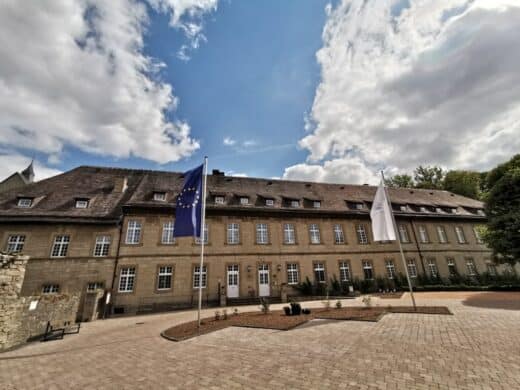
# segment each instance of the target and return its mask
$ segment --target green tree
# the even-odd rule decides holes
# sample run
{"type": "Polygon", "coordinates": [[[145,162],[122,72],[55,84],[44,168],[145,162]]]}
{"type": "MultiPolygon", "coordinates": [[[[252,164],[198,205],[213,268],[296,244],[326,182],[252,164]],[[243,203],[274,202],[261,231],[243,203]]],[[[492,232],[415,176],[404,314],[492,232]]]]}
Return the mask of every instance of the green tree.
{"type": "Polygon", "coordinates": [[[480,189],[481,173],[473,171],[456,170],[452,170],[447,172],[444,178],[443,186],[445,190],[464,196],[469,197],[474,199],[478,199],[480,194],[480,189]]]}
{"type": "Polygon", "coordinates": [[[443,189],[443,182],[445,173],[441,167],[434,166],[432,167],[428,166],[424,167],[420,166],[414,170],[414,180],[416,184],[416,188],[435,189],[443,189]]]}
{"type": "Polygon", "coordinates": [[[410,175],[406,174],[398,175],[400,174],[391,177],[387,179],[385,179],[385,183],[388,187],[397,188],[413,188],[414,186],[413,178],[410,175]]]}
{"type": "Polygon", "coordinates": [[[489,191],[486,197],[486,205],[485,209],[488,219],[487,230],[484,235],[484,239],[489,247],[492,249],[496,260],[500,262],[508,262],[512,264],[516,262],[520,261],[520,153],[509,161],[496,167],[487,176],[487,187],[489,191]]]}

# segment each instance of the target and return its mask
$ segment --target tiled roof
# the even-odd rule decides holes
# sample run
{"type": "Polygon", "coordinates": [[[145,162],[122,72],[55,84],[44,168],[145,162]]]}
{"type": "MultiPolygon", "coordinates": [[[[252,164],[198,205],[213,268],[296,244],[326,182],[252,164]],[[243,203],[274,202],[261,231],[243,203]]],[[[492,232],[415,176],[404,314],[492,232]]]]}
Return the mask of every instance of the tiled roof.
{"type": "MultiPolygon", "coordinates": [[[[121,215],[123,206],[130,207],[165,207],[174,209],[175,199],[183,184],[182,173],[142,170],[82,166],[67,172],[27,186],[0,194],[0,220],[29,218],[34,219],[57,218],[66,218],[76,220],[117,220],[121,215]],[[18,208],[17,203],[19,197],[34,198],[32,208],[18,208]],[[89,198],[89,207],[85,209],[75,208],[75,200],[79,198],[89,198]],[[166,192],[166,201],[153,200],[153,192],[166,192]],[[126,178],[128,187],[125,192],[121,192],[122,183],[126,178]]],[[[312,200],[320,200],[320,208],[312,211],[337,212],[350,212],[346,202],[363,203],[364,207],[361,212],[367,212],[375,194],[376,187],[364,185],[347,185],[237,177],[231,177],[216,174],[208,176],[208,209],[230,208],[253,209],[291,209],[289,200],[300,200],[299,210],[313,208],[312,200]],[[215,204],[214,195],[225,196],[225,204],[215,204]],[[249,197],[249,205],[241,205],[238,198],[244,196],[249,197]],[[274,199],[274,206],[265,205],[265,198],[274,199]]],[[[450,193],[446,191],[414,189],[388,189],[392,203],[422,206],[428,206],[433,210],[422,213],[411,209],[408,214],[435,214],[435,207],[456,208],[459,215],[468,216],[475,215],[474,210],[483,208],[482,202],[450,193]]]]}

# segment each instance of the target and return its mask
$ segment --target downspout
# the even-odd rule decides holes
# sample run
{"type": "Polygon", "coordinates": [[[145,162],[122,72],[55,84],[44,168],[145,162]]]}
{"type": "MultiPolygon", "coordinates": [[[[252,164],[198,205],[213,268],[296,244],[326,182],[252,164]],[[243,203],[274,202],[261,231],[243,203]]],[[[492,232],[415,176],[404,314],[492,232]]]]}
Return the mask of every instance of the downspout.
{"type": "Polygon", "coordinates": [[[418,251],[421,264],[424,276],[427,277],[426,268],[425,269],[424,258],[420,248],[419,242],[417,239],[416,231],[415,230],[415,226],[413,222],[413,219],[410,219],[413,234],[416,245],[417,251],[418,251]]]}
{"type": "MultiPolygon", "coordinates": [[[[107,306],[112,308],[112,303],[114,299],[114,284],[117,276],[117,272],[119,260],[122,237],[122,234],[124,218],[124,213],[122,212],[119,222],[119,227],[118,242],[114,265],[112,280],[110,288],[107,293],[110,293],[110,303],[105,304],[103,319],[105,319],[107,315],[107,311],[107,306]]],[[[110,316],[110,313],[108,313],[108,316],[110,316]]]]}

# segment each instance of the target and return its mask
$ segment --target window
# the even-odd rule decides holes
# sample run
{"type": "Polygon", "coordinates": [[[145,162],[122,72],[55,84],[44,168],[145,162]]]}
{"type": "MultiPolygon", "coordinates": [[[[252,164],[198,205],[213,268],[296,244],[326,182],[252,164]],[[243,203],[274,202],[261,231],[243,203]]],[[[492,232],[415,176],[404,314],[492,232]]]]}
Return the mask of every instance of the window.
{"type": "Polygon", "coordinates": [[[172,285],[173,266],[161,266],[158,270],[157,289],[160,290],[166,290],[171,289],[172,285]]]}
{"type": "Polygon", "coordinates": [[[319,228],[317,224],[310,224],[309,227],[310,243],[313,244],[320,244],[320,233],[319,228]]]}
{"type": "Polygon", "coordinates": [[[224,196],[215,196],[215,204],[224,204],[225,200],[224,196]]]}
{"type": "Polygon", "coordinates": [[[58,293],[59,291],[59,284],[47,284],[42,286],[42,293],[45,294],[58,293]]]}
{"type": "Polygon", "coordinates": [[[295,228],[293,224],[284,224],[284,244],[294,244],[296,243],[295,236],[295,228]]]}
{"type": "Polygon", "coordinates": [[[22,251],[24,246],[25,240],[25,235],[11,235],[8,237],[7,246],[7,250],[5,250],[9,253],[17,253],[22,251]]]}
{"type": "Polygon", "coordinates": [[[359,245],[360,244],[368,244],[368,239],[366,231],[365,226],[360,224],[361,225],[357,225],[356,231],[359,245]]]}
{"type": "Polygon", "coordinates": [[[455,261],[453,258],[447,258],[447,262],[449,274],[450,277],[453,277],[458,275],[458,273],[455,261]]]}
{"type": "Polygon", "coordinates": [[[94,292],[96,291],[104,288],[104,283],[102,282],[89,282],[87,285],[87,292],[94,292]]]}
{"type": "Polygon", "coordinates": [[[365,280],[372,280],[373,278],[373,272],[372,263],[369,261],[364,260],[362,263],[364,276],[365,280]]]}
{"type": "Polygon", "coordinates": [[[321,201],[313,201],[313,208],[320,208],[321,206],[321,201]]]}
{"type": "Polygon", "coordinates": [[[461,226],[456,226],[455,228],[455,232],[457,237],[458,243],[462,244],[466,243],[466,239],[464,233],[464,232],[461,226]]]}
{"type": "Polygon", "coordinates": [[[400,207],[400,211],[404,212],[408,211],[408,207],[405,205],[401,205],[400,207]]]}
{"type": "Polygon", "coordinates": [[[416,278],[417,276],[417,271],[416,264],[414,259],[408,259],[407,261],[407,265],[408,271],[410,278],[416,278]]]}
{"type": "Polygon", "coordinates": [[[504,263],[504,274],[507,275],[512,275],[514,272],[513,266],[509,263],[504,263]]]}
{"type": "Polygon", "coordinates": [[[358,210],[362,210],[363,208],[363,203],[355,203],[354,206],[355,209],[358,210]]]}
{"type": "Polygon", "coordinates": [[[345,240],[342,225],[336,224],[335,224],[333,228],[335,243],[336,244],[344,244],[345,242],[345,240]]]}
{"type": "Polygon", "coordinates": [[[457,208],[451,208],[449,209],[452,214],[457,214],[457,208]]]}
{"type": "Polygon", "coordinates": [[[387,277],[390,279],[394,279],[395,275],[395,266],[393,260],[385,260],[385,265],[387,273],[387,277]]]}
{"type": "Polygon", "coordinates": [[[419,234],[420,242],[423,243],[429,243],[429,238],[427,230],[425,226],[424,225],[420,225],[422,226],[419,226],[419,234]]]}
{"type": "Polygon", "coordinates": [[[127,268],[122,268],[120,272],[119,288],[119,292],[132,292],[134,287],[135,277],[136,271],[134,267],[131,267],[127,268]]]}
{"type": "Polygon", "coordinates": [[[400,224],[398,228],[399,232],[399,236],[401,243],[409,243],[410,241],[407,228],[405,225],[401,224],[400,224]]]}
{"type": "Polygon", "coordinates": [[[431,258],[427,260],[428,268],[429,268],[430,276],[433,278],[437,278],[438,274],[438,270],[436,262],[436,260],[432,258],[431,258]]]}
{"type": "Polygon", "coordinates": [[[291,200],[290,202],[290,206],[293,208],[298,208],[300,206],[300,202],[297,200],[291,200]]]}
{"type": "Polygon", "coordinates": [[[231,223],[227,225],[227,243],[230,244],[239,244],[239,224],[237,223],[231,223]]]}
{"type": "Polygon", "coordinates": [[[425,213],[428,211],[426,207],[422,206],[420,208],[420,212],[425,213]]]}
{"type": "Polygon", "coordinates": [[[256,225],[256,243],[259,244],[268,244],[268,229],[267,224],[261,223],[257,224],[256,225]]]}
{"type": "Polygon", "coordinates": [[[478,215],[485,216],[485,211],[482,209],[478,209],[477,212],[478,215]]]}
{"type": "Polygon", "coordinates": [[[469,258],[467,259],[466,260],[466,265],[468,273],[469,276],[473,276],[477,275],[477,272],[475,264],[473,259],[469,258]]]}
{"type": "Polygon", "coordinates": [[[128,221],[126,239],[126,244],[137,244],[140,242],[141,232],[141,224],[139,221],[133,220],[128,221]]]}
{"type": "Polygon", "coordinates": [[[341,261],[339,264],[339,268],[340,280],[342,282],[347,282],[351,279],[350,266],[349,262],[345,261],[341,261]]]}
{"type": "Polygon", "coordinates": [[[194,289],[198,289],[199,287],[204,288],[206,288],[207,282],[207,266],[204,265],[202,269],[202,274],[200,271],[200,266],[196,266],[194,267],[193,280],[193,287],[194,289]],[[202,282],[201,287],[199,284],[202,279],[202,282]]]}
{"type": "Polygon", "coordinates": [[[75,204],[75,208],[84,209],[88,208],[89,202],[89,200],[87,199],[76,199],[75,204]]]}
{"type": "Polygon", "coordinates": [[[270,207],[274,206],[274,199],[265,199],[265,205],[268,206],[272,206],[270,207]]]}
{"type": "Polygon", "coordinates": [[[298,264],[293,263],[291,264],[287,264],[287,283],[290,285],[294,285],[299,283],[299,275],[298,264]]]}
{"type": "Polygon", "coordinates": [[[166,201],[166,193],[164,192],[154,192],[153,195],[153,200],[156,201],[166,201]]]}
{"type": "Polygon", "coordinates": [[[175,244],[174,229],[174,221],[169,221],[164,223],[163,222],[163,227],[161,239],[161,243],[164,244],[175,244]]]}
{"type": "Polygon", "coordinates": [[[243,205],[248,205],[249,203],[249,198],[247,197],[240,197],[240,204],[243,205]]]}
{"type": "Polygon", "coordinates": [[[436,207],[435,210],[437,213],[443,213],[443,209],[440,207],[436,207]]]}
{"type": "Polygon", "coordinates": [[[33,198],[29,198],[23,197],[21,198],[19,198],[18,201],[17,206],[21,208],[29,208],[32,206],[33,198]]]}
{"type": "Polygon", "coordinates": [[[108,256],[110,247],[111,237],[107,235],[100,235],[102,236],[97,236],[96,239],[94,251],[94,256],[97,257],[103,257],[108,256]]]}
{"type": "MultiPolygon", "coordinates": [[[[204,226],[202,235],[203,235],[204,244],[208,244],[209,240],[209,237],[208,224],[205,223],[204,226]]],[[[201,244],[201,240],[199,237],[195,237],[195,243],[200,245],[201,244]]]]}
{"type": "Polygon", "coordinates": [[[495,264],[487,264],[487,271],[490,276],[495,276],[497,275],[497,271],[496,266],[495,264]]]}
{"type": "Polygon", "coordinates": [[[482,244],[483,242],[482,235],[481,237],[480,228],[482,228],[478,226],[474,226],[473,229],[474,234],[476,239],[476,241],[478,244],[482,244]]]}
{"type": "Polygon", "coordinates": [[[314,269],[315,279],[317,283],[325,283],[326,281],[325,272],[325,268],[323,263],[315,263],[314,265],[314,269]]]}
{"type": "Polygon", "coordinates": [[[446,232],[444,226],[437,226],[437,232],[438,238],[440,243],[447,243],[447,239],[446,232]]]}
{"type": "Polygon", "coordinates": [[[65,257],[67,254],[69,244],[70,240],[70,236],[66,235],[58,235],[57,237],[56,235],[53,245],[51,255],[51,257],[65,257]]]}

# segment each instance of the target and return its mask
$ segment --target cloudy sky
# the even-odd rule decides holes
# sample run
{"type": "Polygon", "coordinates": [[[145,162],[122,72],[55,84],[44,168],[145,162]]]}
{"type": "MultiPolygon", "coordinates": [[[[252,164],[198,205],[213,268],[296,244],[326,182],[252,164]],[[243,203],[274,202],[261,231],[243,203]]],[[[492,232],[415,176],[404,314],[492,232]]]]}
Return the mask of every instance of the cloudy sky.
{"type": "Polygon", "coordinates": [[[36,160],[36,175],[41,178],[81,165],[102,165],[182,171],[200,163],[204,155],[209,155],[210,165],[230,174],[353,183],[374,183],[381,168],[389,174],[410,171],[419,164],[440,165],[447,168],[487,170],[520,150],[520,0],[294,0],[290,1],[188,0],[55,0],[32,2],[5,0],[0,3],[0,179],[36,160]]]}

